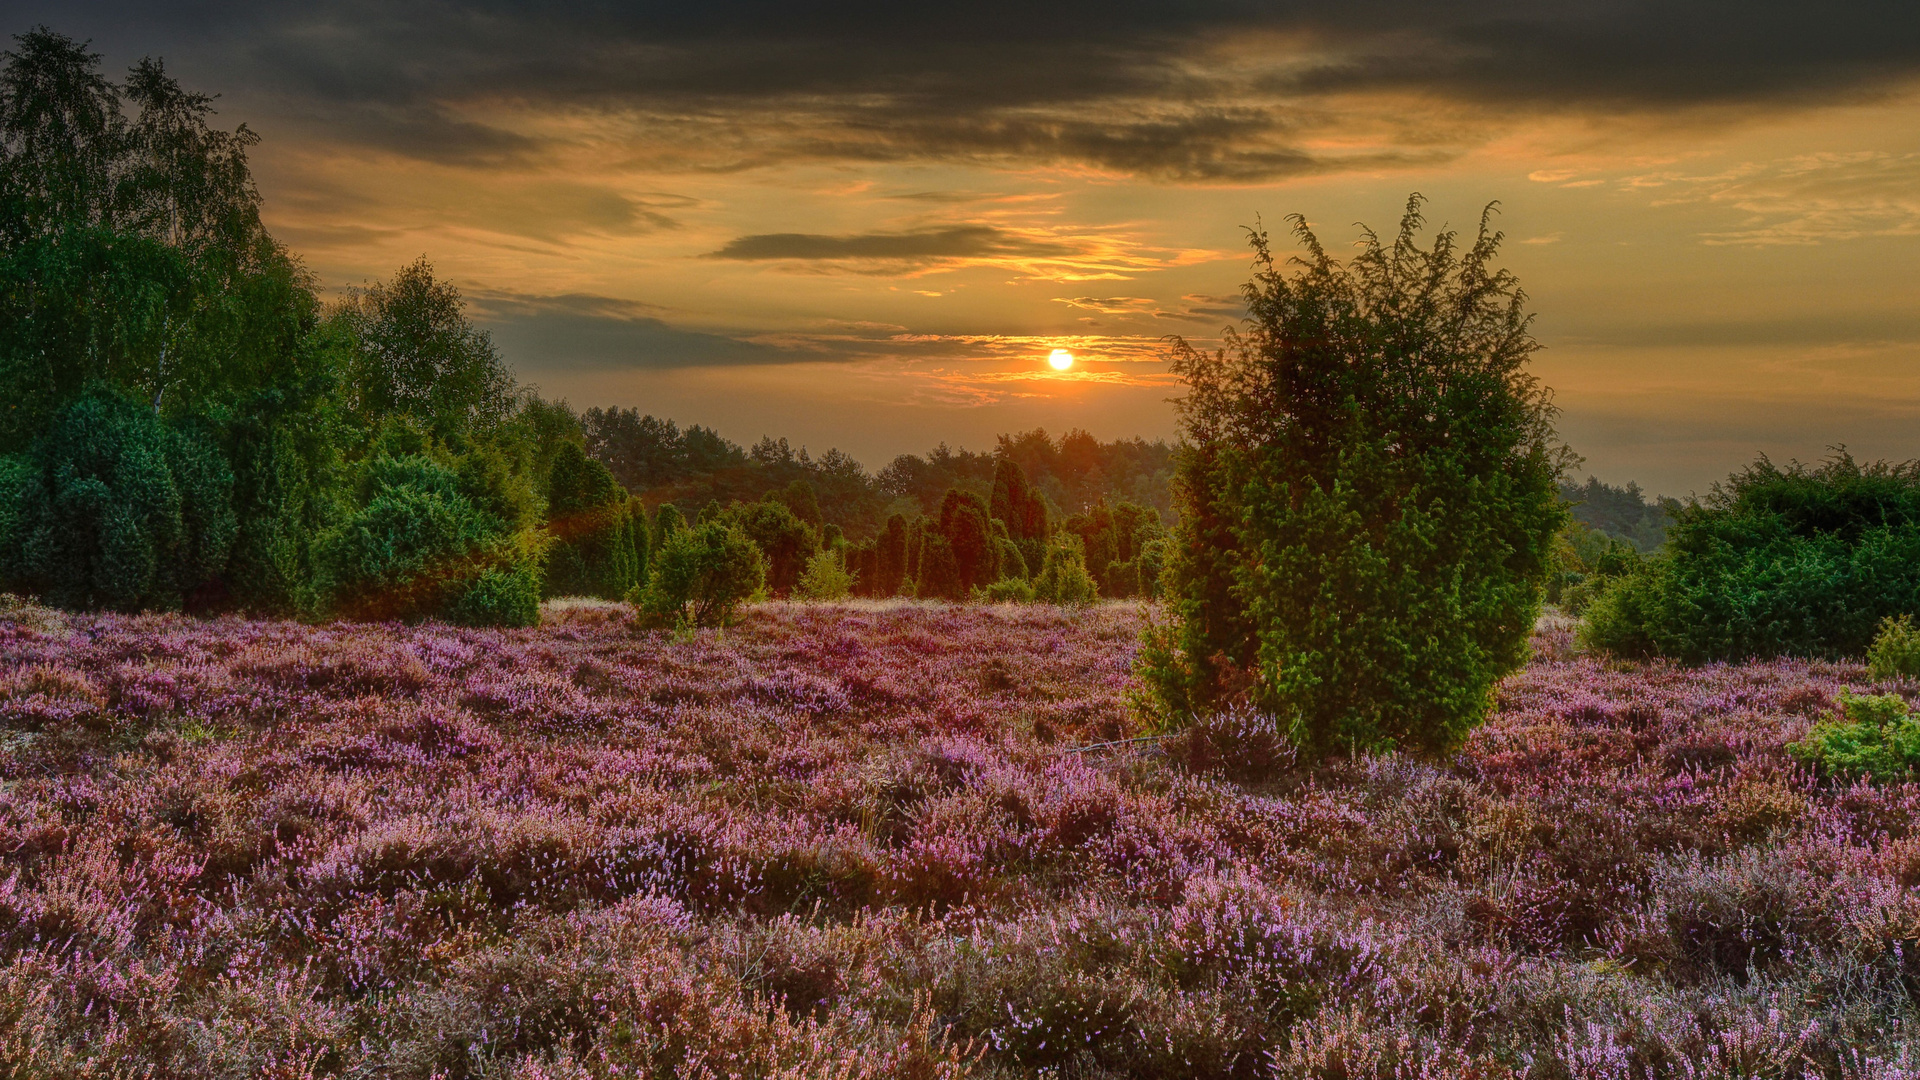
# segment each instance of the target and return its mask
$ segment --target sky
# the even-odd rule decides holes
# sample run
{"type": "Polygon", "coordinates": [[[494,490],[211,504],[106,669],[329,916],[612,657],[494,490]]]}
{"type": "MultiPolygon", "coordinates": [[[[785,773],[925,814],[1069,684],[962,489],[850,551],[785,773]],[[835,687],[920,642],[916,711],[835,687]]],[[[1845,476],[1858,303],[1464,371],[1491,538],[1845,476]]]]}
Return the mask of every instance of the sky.
{"type": "Polygon", "coordinates": [[[1391,231],[1410,192],[1427,197],[1430,224],[1471,233],[1488,203],[1537,318],[1535,372],[1556,392],[1561,434],[1595,476],[1670,495],[1697,493],[1758,454],[1815,461],[1840,444],[1861,458],[1920,458],[1920,5],[1860,3],[1353,0],[1339,4],[1142,2],[457,4],[398,0],[156,4],[0,0],[8,34],[39,24],[91,42],[111,71],[157,55],[188,88],[218,94],[219,120],[260,134],[252,159],[268,225],[333,292],[382,278],[422,255],[461,290],[520,378],[579,407],[620,405],[713,428],[741,443],[778,435],[818,452],[837,446],[870,466],[941,443],[986,450],[1000,431],[1083,428],[1103,439],[1176,435],[1167,335],[1208,347],[1241,318],[1250,226],[1281,233],[1298,213],[1337,251],[1368,226],[1391,231]],[[1066,373],[1046,363],[1055,347],[1076,354],[1066,373]]]}

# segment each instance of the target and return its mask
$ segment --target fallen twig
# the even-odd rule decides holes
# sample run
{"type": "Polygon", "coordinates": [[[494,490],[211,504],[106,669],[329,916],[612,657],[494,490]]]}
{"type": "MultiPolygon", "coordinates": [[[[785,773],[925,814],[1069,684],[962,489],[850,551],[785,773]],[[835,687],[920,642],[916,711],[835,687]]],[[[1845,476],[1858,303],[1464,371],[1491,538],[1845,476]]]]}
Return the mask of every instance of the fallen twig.
{"type": "Polygon", "coordinates": [[[1129,745],[1138,743],[1159,741],[1171,737],[1170,734],[1157,734],[1073,747],[1064,748],[1062,752],[1067,753],[1081,753],[1094,750],[1129,745]]]}

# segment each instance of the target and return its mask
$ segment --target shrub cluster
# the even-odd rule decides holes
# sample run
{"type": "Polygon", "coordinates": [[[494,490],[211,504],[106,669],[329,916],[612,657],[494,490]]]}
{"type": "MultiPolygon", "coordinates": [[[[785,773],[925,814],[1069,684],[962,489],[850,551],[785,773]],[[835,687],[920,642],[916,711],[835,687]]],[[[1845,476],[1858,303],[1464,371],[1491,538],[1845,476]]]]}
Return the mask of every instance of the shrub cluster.
{"type": "Polygon", "coordinates": [[[766,557],[739,525],[713,520],[697,526],[672,529],[663,538],[645,586],[636,588],[631,597],[643,616],[660,626],[723,626],[732,619],[740,604],[762,590],[768,575],[766,557]]]}
{"type": "Polygon", "coordinates": [[[1596,647],[1627,656],[1666,656],[1688,663],[1786,655],[1834,657],[1862,655],[1883,618],[1920,612],[1920,465],[1859,464],[1843,452],[1815,468],[1796,463],[1782,468],[1764,458],[1715,487],[1706,499],[1681,510],[1669,530],[1665,552],[1609,586],[1588,612],[1587,640],[1596,647]]]}
{"type": "Polygon", "coordinates": [[[619,600],[644,583],[649,559],[649,531],[643,509],[635,505],[604,464],[587,457],[580,445],[570,441],[561,444],[550,467],[547,484],[548,529],[556,539],[547,556],[544,592],[546,596],[580,596],[619,600]]]}
{"type": "Polygon", "coordinates": [[[237,532],[231,497],[234,478],[218,449],[194,426],[164,424],[150,409],[103,385],[96,385],[59,413],[52,425],[7,472],[0,498],[7,501],[5,532],[0,534],[0,570],[11,583],[63,608],[103,607],[126,611],[179,606],[193,593],[218,579],[237,532]]]}
{"type": "Polygon", "coordinates": [[[421,453],[382,455],[370,458],[365,471],[368,494],[363,505],[317,539],[314,550],[315,609],[324,614],[351,618],[417,620],[435,615],[465,622],[487,622],[496,616],[507,625],[531,625],[538,621],[541,551],[497,510],[502,493],[488,490],[485,482],[501,475],[476,466],[471,457],[450,461],[421,453]]]}
{"type": "Polygon", "coordinates": [[[845,546],[843,565],[851,575],[854,595],[881,597],[902,595],[941,599],[1085,604],[1099,597],[1157,596],[1165,530],[1155,509],[1129,502],[1096,503],[1080,514],[1058,519],[1040,492],[1028,485],[1022,468],[1011,456],[1003,456],[996,467],[991,501],[959,488],[949,488],[936,513],[910,520],[896,513],[875,537],[845,546]]]}

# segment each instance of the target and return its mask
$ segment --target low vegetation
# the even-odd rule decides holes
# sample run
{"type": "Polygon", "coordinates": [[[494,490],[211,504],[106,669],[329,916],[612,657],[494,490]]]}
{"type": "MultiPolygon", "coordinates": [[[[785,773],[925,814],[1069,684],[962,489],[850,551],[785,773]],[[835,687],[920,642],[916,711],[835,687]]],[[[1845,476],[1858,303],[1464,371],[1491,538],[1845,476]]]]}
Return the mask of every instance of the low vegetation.
{"type": "Polygon", "coordinates": [[[1863,777],[1882,782],[1906,781],[1920,762],[1920,719],[1913,716],[1907,702],[1900,695],[1856,696],[1842,694],[1836,714],[1815,724],[1803,741],[1789,745],[1791,753],[1826,774],[1843,778],[1863,777]]]}
{"type": "Polygon", "coordinates": [[[1747,1075],[1863,1078],[1911,1075],[1920,1009],[1920,783],[1807,770],[1791,748],[1818,740],[1850,688],[1876,692],[1859,666],[1789,659],[1688,671],[1566,658],[1566,634],[1535,639],[1536,661],[1501,686],[1493,714],[1454,755],[1424,762],[1395,754],[1295,763],[1283,726],[1252,712],[1219,714],[1165,741],[1126,744],[1139,609],[920,605],[754,606],[727,632],[637,633],[620,605],[569,607],[529,630],[68,615],[13,604],[0,619],[0,1072],[27,1077],[108,1074],[574,1078],[626,1076],[1270,1077],[1747,1075]]]}

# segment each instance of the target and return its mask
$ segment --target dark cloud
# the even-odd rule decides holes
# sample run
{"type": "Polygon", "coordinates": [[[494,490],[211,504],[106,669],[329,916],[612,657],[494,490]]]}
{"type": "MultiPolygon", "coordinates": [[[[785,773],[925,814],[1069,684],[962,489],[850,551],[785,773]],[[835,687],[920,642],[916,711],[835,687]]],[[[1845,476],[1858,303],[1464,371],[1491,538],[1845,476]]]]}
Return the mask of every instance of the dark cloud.
{"type": "Polygon", "coordinates": [[[1055,301],[1076,309],[1111,317],[1157,320],[1169,320],[1198,323],[1231,324],[1246,317],[1246,304],[1241,298],[1200,294],[1186,294],[1178,305],[1166,305],[1150,298],[1136,297],[1055,297],[1055,301]]]}
{"type": "Polygon", "coordinates": [[[833,235],[788,233],[752,235],[736,238],[705,258],[747,261],[788,260],[922,262],[1003,256],[1045,257],[1072,254],[1074,249],[1058,242],[1024,237],[989,225],[964,225],[915,231],[833,235]]]}
{"type": "Polygon", "coordinates": [[[642,302],[585,294],[539,295],[479,290],[469,296],[476,322],[487,328],[524,377],[544,372],[640,370],[789,363],[820,358],[797,350],[734,336],[676,328],[653,313],[664,309],[642,302]]]}
{"type": "Polygon", "coordinates": [[[96,40],[119,60],[165,52],[193,82],[345,140],[439,161],[479,164],[538,153],[542,137],[493,127],[467,107],[477,102],[604,111],[622,117],[668,168],[744,168],[792,158],[1074,162],[1157,178],[1229,181],[1447,157],[1451,137],[1408,116],[1393,146],[1348,159],[1310,154],[1301,131],[1340,125],[1323,103],[1344,91],[1413,91],[1434,108],[1645,110],[1818,101],[1876,93],[1920,70],[1920,9],[1907,0],[1834,3],[1643,0],[1356,0],[1335,4],[1244,0],[953,4],[716,2],[447,4],[444,0],[328,0],[166,6],[120,0],[35,0],[13,8],[19,29],[38,21],[96,40]]]}

